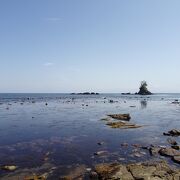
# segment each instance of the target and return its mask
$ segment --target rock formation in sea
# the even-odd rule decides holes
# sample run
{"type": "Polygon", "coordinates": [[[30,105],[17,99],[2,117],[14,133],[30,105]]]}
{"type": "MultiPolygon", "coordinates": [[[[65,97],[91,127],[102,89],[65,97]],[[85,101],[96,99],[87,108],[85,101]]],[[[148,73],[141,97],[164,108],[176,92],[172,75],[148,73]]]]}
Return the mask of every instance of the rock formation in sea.
{"type": "Polygon", "coordinates": [[[139,91],[137,94],[142,95],[151,95],[152,93],[147,89],[147,85],[146,81],[142,81],[140,86],[139,91]]]}

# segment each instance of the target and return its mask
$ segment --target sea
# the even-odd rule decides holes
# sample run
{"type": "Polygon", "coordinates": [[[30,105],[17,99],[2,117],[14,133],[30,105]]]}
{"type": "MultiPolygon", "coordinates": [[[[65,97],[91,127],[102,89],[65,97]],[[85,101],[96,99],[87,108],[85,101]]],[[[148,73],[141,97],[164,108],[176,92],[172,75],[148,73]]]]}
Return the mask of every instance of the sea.
{"type": "MultiPolygon", "coordinates": [[[[20,172],[26,170],[34,171],[39,173],[48,167],[54,168],[52,177],[55,179],[67,172],[70,167],[74,167],[82,165],[88,168],[92,168],[98,163],[114,162],[128,163],[154,160],[165,160],[173,166],[180,166],[171,160],[171,158],[159,156],[153,158],[145,148],[141,150],[143,155],[139,157],[133,155],[138,146],[144,147],[151,146],[168,146],[167,137],[162,134],[172,129],[180,129],[180,93],[162,93],[146,96],[136,95],[123,95],[119,93],[91,95],[51,94],[33,94],[27,93],[23,94],[3,93],[0,96],[0,165],[15,165],[18,167],[17,171],[20,172]],[[130,123],[136,124],[142,126],[141,128],[127,129],[112,128],[108,126],[106,120],[109,114],[125,114],[131,115],[130,123]],[[103,155],[98,157],[97,152],[101,152],[103,155]]],[[[12,172],[0,170],[0,177],[2,178],[12,172]]],[[[179,143],[178,136],[174,139],[179,143]]]]}

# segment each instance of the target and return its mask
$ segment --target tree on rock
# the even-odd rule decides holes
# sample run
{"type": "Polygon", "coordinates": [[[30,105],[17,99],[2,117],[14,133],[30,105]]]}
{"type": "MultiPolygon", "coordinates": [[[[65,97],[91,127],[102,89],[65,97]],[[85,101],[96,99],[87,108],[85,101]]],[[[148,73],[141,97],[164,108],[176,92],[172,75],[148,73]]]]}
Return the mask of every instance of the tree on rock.
{"type": "Polygon", "coordinates": [[[145,81],[141,81],[141,83],[138,94],[141,95],[151,95],[152,94],[147,88],[147,82],[145,81]]]}

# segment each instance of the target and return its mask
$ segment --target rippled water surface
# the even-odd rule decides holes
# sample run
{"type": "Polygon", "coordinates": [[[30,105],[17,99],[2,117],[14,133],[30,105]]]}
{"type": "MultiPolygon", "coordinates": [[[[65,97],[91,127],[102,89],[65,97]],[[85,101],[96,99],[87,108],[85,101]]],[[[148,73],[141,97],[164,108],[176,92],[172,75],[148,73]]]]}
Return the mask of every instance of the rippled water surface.
{"type": "MultiPolygon", "coordinates": [[[[106,94],[85,96],[81,95],[55,94],[0,94],[0,164],[16,164],[20,169],[27,168],[35,168],[48,163],[63,168],[67,166],[79,164],[84,164],[88,167],[92,167],[95,164],[101,162],[108,162],[113,160],[122,161],[125,163],[146,160],[151,158],[149,154],[145,151],[143,157],[136,158],[132,156],[133,147],[131,145],[135,144],[148,145],[167,145],[167,137],[163,136],[163,132],[166,132],[174,128],[180,128],[180,105],[170,103],[176,99],[180,100],[180,94],[157,94],[150,96],[137,96],[133,95],[123,96],[119,94],[106,94]],[[106,125],[106,122],[100,119],[106,118],[108,114],[114,113],[129,113],[131,116],[131,122],[143,126],[142,128],[134,129],[113,129],[106,125]],[[107,151],[107,154],[103,156],[95,156],[94,153],[99,151],[107,151]],[[121,143],[128,143],[129,147],[122,147],[121,143]],[[98,145],[97,142],[103,142],[103,145],[98,145]],[[115,103],[109,103],[109,100],[113,100],[115,103]]],[[[8,174],[5,171],[1,171],[1,175],[8,174]]],[[[62,173],[56,174],[58,176],[62,173]]]]}

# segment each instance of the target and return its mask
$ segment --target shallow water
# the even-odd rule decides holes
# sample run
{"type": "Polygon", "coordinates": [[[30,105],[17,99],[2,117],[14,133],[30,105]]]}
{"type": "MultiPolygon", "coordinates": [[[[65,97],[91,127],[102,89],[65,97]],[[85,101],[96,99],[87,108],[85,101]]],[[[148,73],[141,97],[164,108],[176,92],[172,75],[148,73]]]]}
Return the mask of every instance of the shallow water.
{"type": "MultiPolygon", "coordinates": [[[[17,165],[19,169],[28,168],[35,168],[41,166],[46,162],[62,168],[72,165],[81,164],[91,167],[95,164],[101,162],[109,162],[114,160],[125,163],[143,161],[153,158],[144,150],[145,156],[136,158],[131,155],[134,149],[133,144],[150,145],[168,145],[166,136],[163,136],[163,132],[166,132],[174,128],[180,128],[180,105],[170,103],[176,99],[180,99],[180,94],[157,94],[150,96],[145,96],[112,94],[90,95],[91,96],[60,94],[0,94],[0,164],[13,164],[17,165]],[[130,113],[131,117],[131,122],[143,126],[142,128],[134,129],[113,129],[107,126],[105,121],[100,121],[108,114],[114,113],[130,113]],[[94,153],[98,151],[107,151],[104,156],[95,156],[94,153]],[[122,147],[121,143],[128,143],[129,147],[122,147]],[[100,146],[96,143],[105,142],[100,146]],[[110,99],[116,102],[109,103],[110,99]]],[[[165,158],[172,165],[179,166],[169,159],[165,158]]],[[[4,171],[0,171],[1,175],[8,174],[4,171]]],[[[58,177],[62,173],[56,173],[58,177]]],[[[180,139],[175,138],[177,142],[180,139]]]]}

